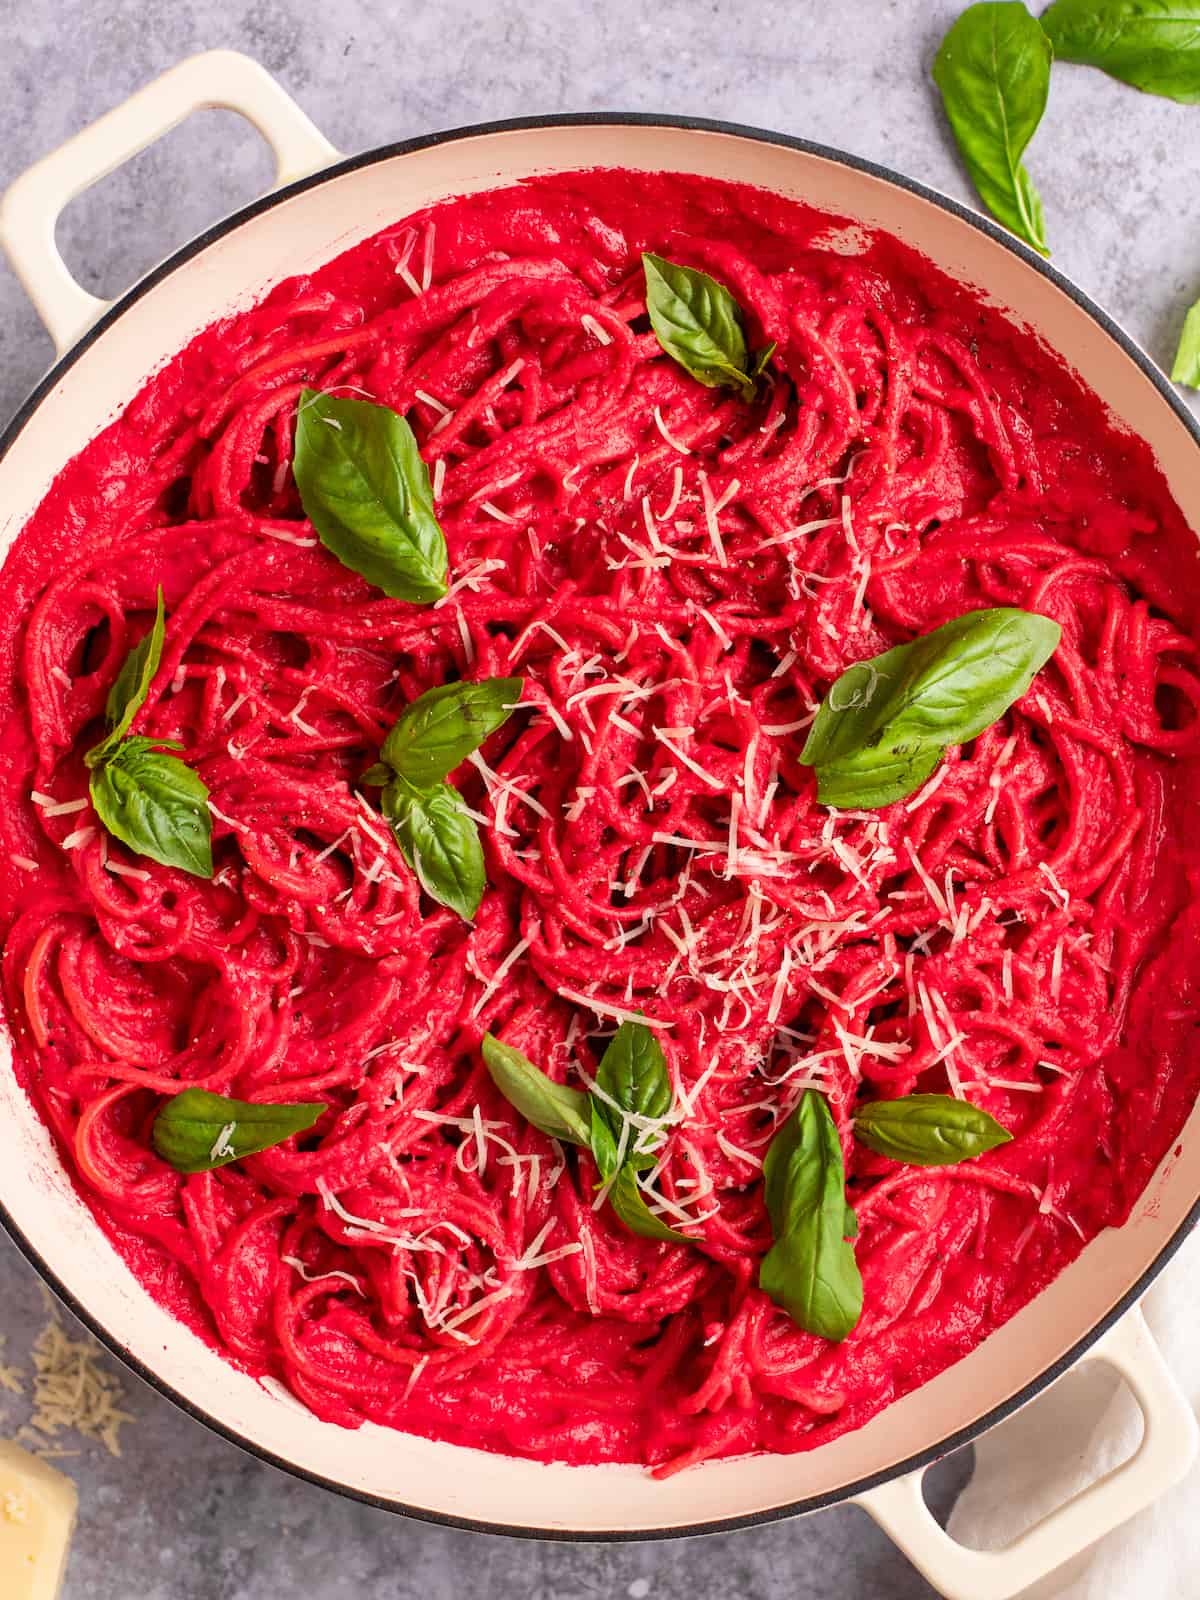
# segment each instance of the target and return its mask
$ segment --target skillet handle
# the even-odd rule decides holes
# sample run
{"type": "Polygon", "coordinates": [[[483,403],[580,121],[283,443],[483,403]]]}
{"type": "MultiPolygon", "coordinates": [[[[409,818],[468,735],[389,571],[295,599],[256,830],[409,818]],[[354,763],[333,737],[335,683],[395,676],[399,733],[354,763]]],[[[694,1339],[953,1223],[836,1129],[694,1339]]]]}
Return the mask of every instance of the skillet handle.
{"type": "Polygon", "coordinates": [[[855,1498],[946,1600],[1010,1600],[1078,1555],[1154,1501],[1186,1474],[1196,1457],[1198,1432],[1192,1409],[1178,1387],[1138,1309],[1132,1309],[1080,1361],[1104,1361],[1122,1375],[1143,1413],[1144,1434],[1134,1454],[999,1551],[977,1551],[957,1543],[938,1525],[925,1504],[921,1484],[923,1469],[870,1490],[855,1498]]]}
{"type": "Polygon", "coordinates": [[[30,167],[10,185],[0,201],[0,244],[62,355],[111,304],[91,294],[72,277],[54,242],[56,219],[69,201],[176,126],[195,110],[217,107],[233,110],[250,122],[272,148],[276,162],[276,187],[328,165],[339,154],[274,78],[253,59],[232,50],[212,50],[183,60],[30,167]]]}

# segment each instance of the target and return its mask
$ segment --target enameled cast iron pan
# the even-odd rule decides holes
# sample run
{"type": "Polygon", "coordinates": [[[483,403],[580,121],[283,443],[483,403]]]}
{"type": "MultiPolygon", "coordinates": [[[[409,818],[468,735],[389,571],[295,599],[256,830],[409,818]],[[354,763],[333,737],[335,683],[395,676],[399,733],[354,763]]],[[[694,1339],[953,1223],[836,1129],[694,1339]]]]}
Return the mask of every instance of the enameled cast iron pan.
{"type": "MultiPolygon", "coordinates": [[[[75,1192],[34,1109],[8,1070],[9,1042],[0,1040],[0,1212],[19,1246],[78,1315],[124,1361],[195,1416],[275,1465],[375,1505],[466,1528],[566,1539],[632,1539],[732,1529],[853,1499],[865,1507],[946,1596],[998,1600],[1017,1593],[1151,1501],[1188,1469],[1196,1450],[1196,1426],[1133,1305],[1184,1238],[1200,1211],[1200,1111],[1194,1114],[1123,1228],[1098,1236],[1047,1290],[964,1359],[854,1432],[808,1454],[721,1460],[657,1483],[634,1467],[566,1467],[500,1457],[367,1425],[355,1433],[320,1421],[288,1396],[237,1371],[156,1305],[117,1256],[75,1192]],[[1034,1396],[1075,1361],[1107,1360],[1125,1376],[1145,1414],[1144,1440],[1134,1457],[1000,1553],[969,1552],[946,1537],[924,1508],[921,1470],[1034,1396]]],[[[652,116],[585,115],[493,124],[416,139],[344,161],[279,87],[255,62],[227,51],[188,59],[23,174],[0,204],[0,240],[55,340],[60,357],[0,440],[0,552],[5,551],[61,467],[112,418],[157,368],[211,321],[256,300],[281,279],[311,269],[424,204],[541,173],[593,167],[678,171],[758,185],[895,235],[1030,327],[1151,447],[1185,516],[1200,531],[1200,430],[1159,371],[1110,318],[1044,261],[991,222],[904,178],[822,146],[729,124],[652,116]],[[217,105],[239,111],[261,131],[277,155],[279,188],[193,241],[112,306],[88,294],[69,275],[54,245],[54,222],[68,200],[197,109],[217,105]]]]}

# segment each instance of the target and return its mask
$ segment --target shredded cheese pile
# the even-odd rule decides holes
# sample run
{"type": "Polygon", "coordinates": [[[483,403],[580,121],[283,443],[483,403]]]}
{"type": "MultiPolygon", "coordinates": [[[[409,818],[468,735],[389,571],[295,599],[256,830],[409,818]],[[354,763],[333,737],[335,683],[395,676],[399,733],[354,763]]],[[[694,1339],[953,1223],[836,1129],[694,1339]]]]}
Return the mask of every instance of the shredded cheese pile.
{"type": "MultiPolygon", "coordinates": [[[[79,1450],[60,1447],[53,1443],[65,1431],[102,1444],[113,1457],[121,1457],[120,1428],[136,1419],[123,1405],[126,1391],[120,1379],[106,1362],[102,1351],[85,1332],[75,1339],[68,1334],[54,1309],[32,1346],[33,1370],[32,1411],[28,1421],[15,1433],[15,1440],[46,1459],[78,1454],[79,1450]]],[[[0,1360],[0,1387],[14,1395],[26,1395],[25,1370],[0,1360]]],[[[7,1340],[0,1336],[0,1359],[3,1354],[7,1340]]],[[[4,1513],[11,1518],[14,1513],[6,1504],[4,1513]]]]}

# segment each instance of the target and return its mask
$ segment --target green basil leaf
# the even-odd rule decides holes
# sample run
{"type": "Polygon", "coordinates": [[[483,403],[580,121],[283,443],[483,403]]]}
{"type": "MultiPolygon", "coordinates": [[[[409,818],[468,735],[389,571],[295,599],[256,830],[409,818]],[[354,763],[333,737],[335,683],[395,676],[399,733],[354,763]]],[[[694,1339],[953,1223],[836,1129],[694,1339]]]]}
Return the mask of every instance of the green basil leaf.
{"type": "Polygon", "coordinates": [[[157,1153],[180,1173],[195,1173],[214,1170],[240,1158],[273,1147],[288,1138],[313,1126],[327,1108],[324,1103],[251,1103],[192,1088],[181,1091],[168,1100],[157,1113],[152,1130],[152,1142],[157,1153]]]}
{"type": "Polygon", "coordinates": [[[90,791],[93,805],[106,830],[137,853],[196,876],[212,877],[211,828],[207,788],[197,774],[180,760],[158,748],[164,742],[137,736],[124,739],[90,775],[90,791]]]}
{"type": "Polygon", "coordinates": [[[1171,379],[1194,389],[1200,389],[1200,300],[1192,305],[1186,316],[1171,372],[1171,379]]]}
{"type": "MultiPolygon", "coordinates": [[[[624,1112],[656,1121],[667,1118],[672,1102],[672,1088],[663,1050],[653,1031],[644,1024],[627,1020],[622,1023],[608,1045],[597,1069],[596,1088],[624,1112]]],[[[647,1150],[635,1152],[634,1147],[640,1135],[652,1133],[630,1123],[624,1162],[640,1170],[652,1168],[657,1160],[657,1153],[647,1150]]],[[[619,1144],[624,1119],[606,1101],[597,1096],[600,1113],[619,1144]]]]}
{"type": "Polygon", "coordinates": [[[818,797],[821,803],[836,807],[872,809],[886,805],[915,793],[935,771],[941,760],[941,746],[904,746],[889,754],[883,752],[871,760],[869,751],[863,762],[865,771],[847,775],[838,770],[818,768],[818,797]]]}
{"type": "Polygon", "coordinates": [[[843,1233],[845,1239],[850,1240],[857,1238],[859,1231],[859,1227],[857,1215],[851,1206],[847,1205],[845,1216],[843,1233]]]}
{"type": "Polygon", "coordinates": [[[150,685],[160,665],[165,633],[165,615],[163,591],[160,584],[157,590],[156,615],[150,630],[130,652],[107,697],[106,712],[113,736],[118,739],[124,736],[147,697],[150,685]]]}
{"type": "Polygon", "coordinates": [[[671,1227],[650,1211],[637,1183],[634,1169],[628,1163],[621,1170],[608,1193],[608,1200],[614,1212],[625,1227],[637,1235],[662,1242],[687,1244],[691,1242],[686,1235],[671,1227]]]}
{"type": "MultiPolygon", "coordinates": [[[[617,1138],[608,1120],[609,1110],[599,1098],[557,1083],[519,1052],[487,1033],[482,1044],[483,1059],[494,1084],[514,1108],[543,1133],[592,1151],[602,1184],[610,1184],[607,1197],[620,1221],[636,1234],[666,1242],[688,1243],[688,1238],[660,1221],[648,1208],[636,1181],[636,1170],[631,1161],[619,1162],[617,1138]]],[[[642,1103],[658,1104],[658,1091],[643,1095],[642,1103]]],[[[642,1075],[630,1071],[629,1081],[642,1082],[642,1075]]],[[[667,1106],[670,1100],[670,1086],[667,1082],[667,1106]]]]}
{"type": "Polygon", "coordinates": [[[1195,0],[1057,0],[1039,18],[1058,59],[1093,66],[1141,90],[1190,104],[1200,102],[1200,13],[1195,0]]]}
{"type": "Polygon", "coordinates": [[[594,1095],[590,1097],[591,1129],[591,1148],[600,1175],[601,1185],[608,1184],[607,1200],[623,1225],[637,1235],[663,1242],[690,1243],[688,1237],[670,1226],[650,1211],[637,1182],[637,1171],[655,1164],[655,1156],[647,1159],[627,1156],[623,1163],[618,1160],[618,1138],[609,1121],[610,1109],[594,1095]]]}
{"type": "Polygon", "coordinates": [[[447,592],[448,559],[444,536],[435,514],[429,474],[407,420],[386,406],[304,389],[298,406],[293,471],[304,511],[327,548],[346,566],[392,597],[416,603],[435,601],[447,592]]]}
{"type": "Polygon", "coordinates": [[[777,348],[777,341],[771,341],[768,345],[761,349],[754,358],[750,371],[750,376],[754,379],[761,377],[765,371],[777,348]]]}
{"type": "Polygon", "coordinates": [[[914,1094],[894,1099],[869,1102],[858,1107],[854,1119],[854,1134],[873,1151],[900,1162],[924,1166],[950,1165],[975,1157],[1010,1141],[1013,1136],[987,1112],[963,1100],[942,1094],[914,1094]]]}
{"type": "Polygon", "coordinates": [[[972,611],[916,639],[848,669],[833,683],[811,727],[799,761],[816,768],[819,801],[832,806],[876,808],[914,793],[935,768],[945,746],[966,742],[989,726],[1026,692],[1034,676],[1052,655],[1062,634],[1059,625],[1048,618],[1009,607],[972,611]]]}
{"type": "Polygon", "coordinates": [[[525,1119],[547,1136],[591,1149],[591,1130],[589,1116],[589,1095],[556,1082],[518,1050],[488,1033],[481,1042],[483,1059],[495,1087],[525,1119]]]}
{"type": "Polygon", "coordinates": [[[587,1100],[589,1119],[589,1131],[590,1147],[600,1175],[601,1183],[606,1183],[614,1176],[620,1164],[617,1140],[620,1134],[615,1134],[606,1116],[607,1107],[594,1095],[588,1095],[587,1100]]]}
{"type": "Polygon", "coordinates": [[[361,775],[358,781],[360,785],[372,787],[383,787],[391,780],[393,773],[391,768],[381,762],[372,765],[361,775]]]}
{"type": "Polygon", "coordinates": [[[863,1287],[852,1244],[848,1240],[851,1213],[846,1200],[844,1166],[838,1133],[824,1097],[809,1089],[771,1142],[764,1163],[764,1194],[775,1242],[760,1263],[759,1286],[804,1330],[837,1342],[849,1335],[862,1313],[863,1287]]]}
{"type": "Polygon", "coordinates": [[[998,220],[1041,253],[1047,256],[1042,201],[1021,159],[1041,120],[1047,100],[1053,49],[1041,27],[1019,0],[986,1],[966,9],[947,32],[936,57],[932,73],[967,170],[984,204],[998,220]]]}
{"type": "Polygon", "coordinates": [[[642,257],[646,283],[646,307],[652,326],[663,350],[706,387],[733,387],[749,400],[754,394],[742,314],[731,293],[706,273],[673,263],[647,252],[642,257]]]}
{"type": "Polygon", "coordinates": [[[429,690],[407,706],[385,739],[380,761],[414,786],[423,789],[439,783],[508,719],[523,690],[523,679],[517,676],[472,682],[454,682],[429,690]]]}
{"type": "Polygon", "coordinates": [[[477,826],[455,790],[443,783],[426,790],[415,788],[400,778],[393,778],[383,792],[382,808],[403,855],[428,895],[469,921],[475,917],[486,885],[483,853],[477,826]]]}
{"type": "Polygon", "coordinates": [[[160,585],[157,591],[156,617],[150,630],[128,654],[106,700],[106,714],[109,724],[109,732],[103,741],[85,754],[85,764],[91,769],[108,757],[127,732],[134,718],[146,700],[151,682],[160,665],[165,632],[165,617],[163,591],[160,585]]]}

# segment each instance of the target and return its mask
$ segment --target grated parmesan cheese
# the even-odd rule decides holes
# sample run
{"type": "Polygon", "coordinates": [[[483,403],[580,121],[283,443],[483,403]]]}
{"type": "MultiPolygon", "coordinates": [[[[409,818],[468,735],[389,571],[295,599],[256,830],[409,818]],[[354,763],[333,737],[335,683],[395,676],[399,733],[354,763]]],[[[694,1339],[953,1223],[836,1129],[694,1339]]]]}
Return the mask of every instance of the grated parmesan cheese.
{"type": "Polygon", "coordinates": [[[558,986],[555,992],[562,998],[574,1001],[590,1009],[598,1015],[611,1017],[619,1022],[628,1021],[637,1022],[654,1031],[665,1031],[673,1027],[674,1023],[661,1021],[631,1010],[613,1005],[564,986],[558,986]]]}
{"type": "Polygon", "coordinates": [[[653,409],[653,417],[656,429],[668,445],[682,455],[691,455],[690,448],[682,443],[671,434],[662,415],[661,406],[655,405],[653,409]]]}
{"type": "Polygon", "coordinates": [[[609,346],[613,341],[613,336],[591,313],[582,315],[580,322],[585,331],[594,338],[603,346],[609,346]]]}
{"type": "Polygon", "coordinates": [[[90,802],[85,798],[47,805],[44,808],[44,815],[48,818],[75,813],[85,809],[90,802]]]}
{"type": "MultiPolygon", "coordinates": [[[[723,783],[685,753],[670,735],[666,728],[655,727],[652,731],[656,740],[664,745],[679,761],[709,786],[718,792],[724,788],[723,783]]],[[[670,731],[678,733],[679,729],[670,731]]]]}
{"type": "Polygon", "coordinates": [[[70,1338],[55,1311],[33,1344],[33,1410],[29,1422],[17,1432],[17,1439],[44,1456],[66,1453],[52,1447],[51,1442],[68,1429],[100,1444],[114,1457],[121,1456],[120,1428],[136,1418],[121,1406],[125,1398],[124,1384],[106,1364],[98,1346],[85,1334],[78,1339],[70,1338]]]}

